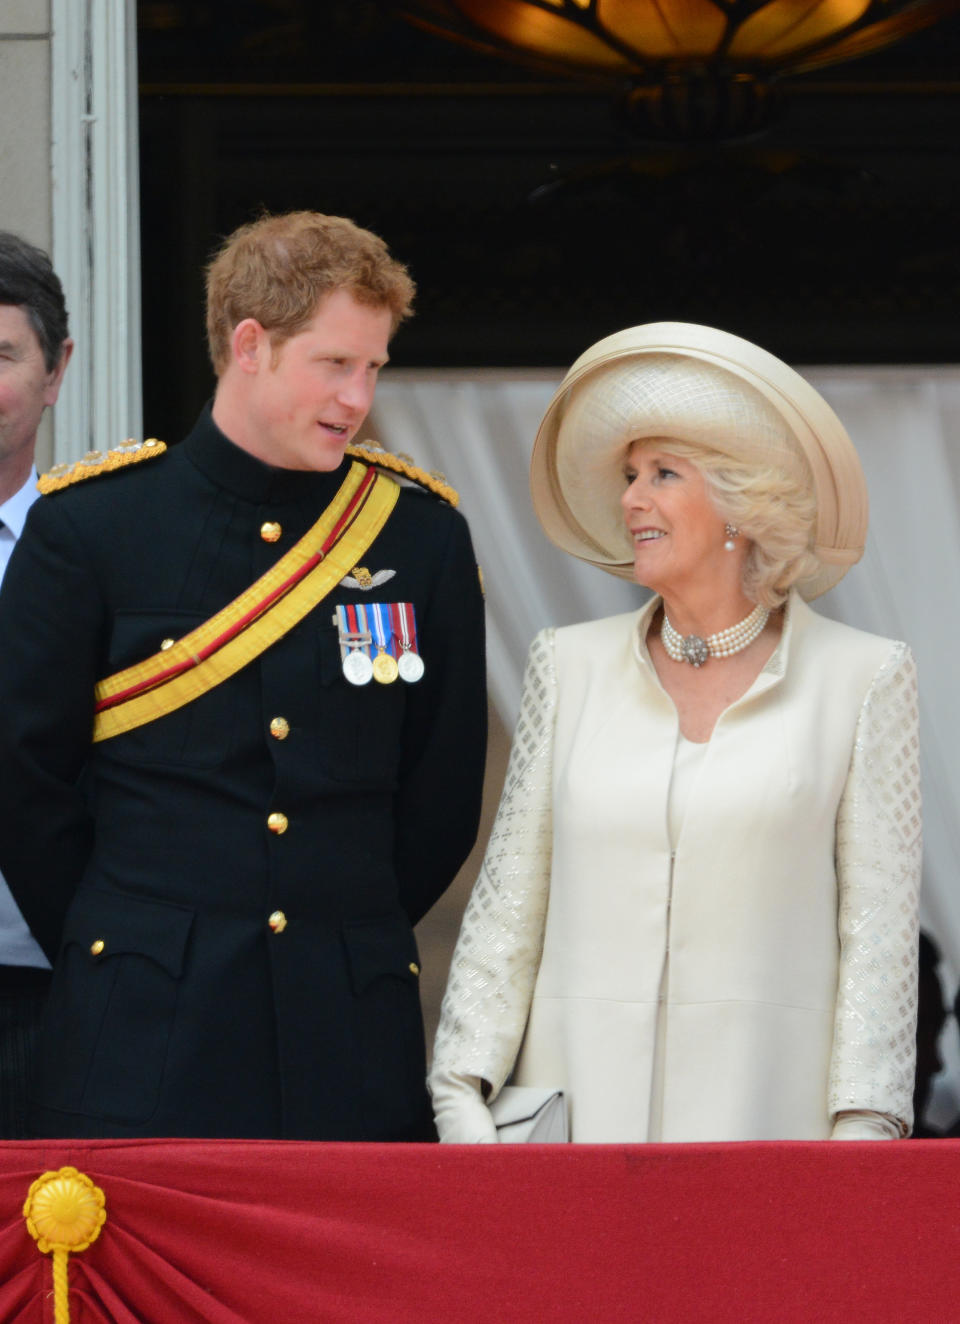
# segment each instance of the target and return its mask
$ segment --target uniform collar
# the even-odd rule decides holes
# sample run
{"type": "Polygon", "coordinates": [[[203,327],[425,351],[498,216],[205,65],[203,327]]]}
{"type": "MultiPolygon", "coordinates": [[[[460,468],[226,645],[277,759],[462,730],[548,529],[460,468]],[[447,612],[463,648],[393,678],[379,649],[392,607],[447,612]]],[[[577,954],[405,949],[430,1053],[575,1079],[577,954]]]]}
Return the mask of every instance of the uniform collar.
{"type": "Polygon", "coordinates": [[[209,402],[194,427],[182,444],[186,456],[210,481],[244,499],[257,503],[294,501],[305,498],[326,505],[333,497],[345,478],[350,462],[346,457],[338,469],[331,472],[288,470],[271,467],[238,446],[227,437],[213,420],[209,402]]]}

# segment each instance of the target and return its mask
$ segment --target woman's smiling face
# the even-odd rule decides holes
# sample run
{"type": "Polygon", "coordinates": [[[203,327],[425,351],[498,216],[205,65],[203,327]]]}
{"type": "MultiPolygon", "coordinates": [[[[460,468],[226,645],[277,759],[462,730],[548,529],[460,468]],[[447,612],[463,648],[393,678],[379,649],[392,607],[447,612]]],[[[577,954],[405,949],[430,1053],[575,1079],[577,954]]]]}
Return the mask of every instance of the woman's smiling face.
{"type": "Polygon", "coordinates": [[[670,438],[655,438],[634,442],[629,449],[624,468],[626,487],[621,499],[625,523],[633,541],[635,572],[638,582],[667,598],[714,578],[719,570],[718,557],[723,555],[725,521],[712,502],[703,474],[692,461],[670,454],[670,438]]]}

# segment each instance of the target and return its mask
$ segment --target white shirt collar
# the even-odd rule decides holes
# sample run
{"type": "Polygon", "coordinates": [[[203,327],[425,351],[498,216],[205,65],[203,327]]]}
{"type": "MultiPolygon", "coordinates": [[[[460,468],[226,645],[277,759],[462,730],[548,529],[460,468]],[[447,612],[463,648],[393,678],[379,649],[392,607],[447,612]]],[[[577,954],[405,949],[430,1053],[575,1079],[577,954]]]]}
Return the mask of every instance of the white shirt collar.
{"type": "Polygon", "coordinates": [[[7,527],[15,540],[21,536],[29,508],[40,495],[36,487],[37,479],[36,469],[32,467],[27,479],[22,487],[4,502],[0,504],[0,519],[7,527]]]}

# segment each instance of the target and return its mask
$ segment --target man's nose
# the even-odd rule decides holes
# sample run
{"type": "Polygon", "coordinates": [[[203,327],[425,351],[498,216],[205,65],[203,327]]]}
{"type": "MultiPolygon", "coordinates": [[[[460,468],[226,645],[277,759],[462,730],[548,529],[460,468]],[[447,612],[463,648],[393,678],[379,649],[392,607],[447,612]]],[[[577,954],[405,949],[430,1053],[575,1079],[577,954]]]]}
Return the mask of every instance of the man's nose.
{"type": "Polygon", "coordinates": [[[338,392],[338,399],[352,408],[366,412],[369,408],[373,398],[375,383],[365,369],[359,369],[342,379],[338,392]]]}

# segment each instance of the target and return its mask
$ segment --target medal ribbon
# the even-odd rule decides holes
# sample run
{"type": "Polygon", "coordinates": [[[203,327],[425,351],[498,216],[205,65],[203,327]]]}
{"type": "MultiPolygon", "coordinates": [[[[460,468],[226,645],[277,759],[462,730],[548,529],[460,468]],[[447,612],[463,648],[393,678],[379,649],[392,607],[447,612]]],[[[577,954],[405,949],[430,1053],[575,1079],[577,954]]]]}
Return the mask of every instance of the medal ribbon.
{"type": "Polygon", "coordinates": [[[371,641],[369,633],[362,629],[358,620],[357,609],[354,604],[342,604],[336,606],[336,612],[333,623],[337,624],[342,661],[352,652],[361,652],[368,656],[371,641]]]}
{"type": "Polygon", "coordinates": [[[394,657],[396,656],[396,649],[394,633],[391,627],[391,604],[370,603],[367,609],[373,618],[373,624],[374,636],[378,650],[385,652],[394,657]]]}
{"type": "Polygon", "coordinates": [[[411,652],[418,653],[414,605],[409,602],[389,604],[393,637],[398,647],[402,653],[411,652]]]}
{"type": "Polygon", "coordinates": [[[372,657],[373,637],[365,603],[350,604],[350,614],[356,623],[356,630],[364,637],[364,650],[368,657],[372,657]]]}
{"type": "Polygon", "coordinates": [[[415,610],[412,603],[359,603],[337,604],[332,622],[337,625],[342,662],[353,652],[361,652],[374,661],[374,653],[386,655],[398,662],[407,652],[418,658],[415,610]]]}

